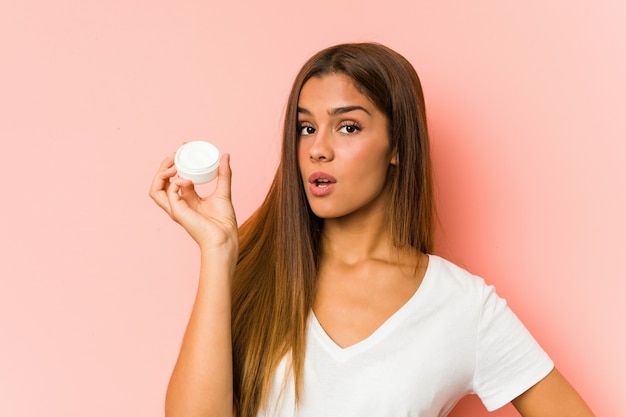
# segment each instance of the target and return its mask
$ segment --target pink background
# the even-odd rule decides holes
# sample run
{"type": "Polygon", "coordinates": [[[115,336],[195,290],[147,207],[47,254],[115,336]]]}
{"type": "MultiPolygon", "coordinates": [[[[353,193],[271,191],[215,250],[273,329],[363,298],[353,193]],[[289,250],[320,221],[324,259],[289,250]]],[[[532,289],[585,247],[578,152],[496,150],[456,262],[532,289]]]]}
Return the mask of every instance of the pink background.
{"type": "MultiPolygon", "coordinates": [[[[21,0],[0,3],[0,132],[3,180],[0,195],[0,415],[16,417],[161,416],[164,392],[195,291],[198,255],[192,240],[148,199],[147,190],[158,163],[184,141],[206,138],[232,154],[234,198],[239,219],[243,221],[262,200],[276,166],[282,111],[294,74],[308,56],[327,45],[347,41],[373,40],[385,43],[408,57],[421,75],[429,111],[441,223],[437,251],[493,282],[599,416],[616,416],[626,411],[625,319],[626,177],[621,170],[626,162],[626,3],[622,0],[428,1],[423,0],[280,2],[137,1],[21,0]]],[[[462,400],[453,417],[487,415],[476,399],[462,400]]],[[[510,405],[492,415],[515,416],[510,405]]]]}

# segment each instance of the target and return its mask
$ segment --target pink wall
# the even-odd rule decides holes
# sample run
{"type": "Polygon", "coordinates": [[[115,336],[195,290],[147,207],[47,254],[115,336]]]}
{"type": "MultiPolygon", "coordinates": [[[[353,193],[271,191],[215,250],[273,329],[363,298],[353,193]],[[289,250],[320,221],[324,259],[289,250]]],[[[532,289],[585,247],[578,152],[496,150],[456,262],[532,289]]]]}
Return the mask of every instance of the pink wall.
{"type": "MultiPolygon", "coordinates": [[[[147,188],[160,160],[185,140],[208,139],[232,154],[235,205],[242,220],[260,203],[275,168],[282,111],[291,80],[304,59],[323,46],[344,41],[377,40],[408,56],[421,74],[429,107],[442,229],[438,251],[493,282],[599,415],[616,416],[626,408],[625,334],[626,177],[621,169],[626,162],[626,27],[626,7],[622,0],[575,2],[563,0],[436,2],[408,0],[342,2],[320,0],[305,7],[296,2],[250,2],[246,7],[202,1],[181,2],[120,0],[102,2],[26,0],[0,3],[0,132],[3,178],[0,205],[0,415],[16,417],[160,416],[164,391],[194,294],[198,255],[191,241],[148,199],[147,188]]],[[[452,415],[487,415],[475,399],[464,400],[452,415]]],[[[510,406],[492,415],[516,415],[510,406]]]]}

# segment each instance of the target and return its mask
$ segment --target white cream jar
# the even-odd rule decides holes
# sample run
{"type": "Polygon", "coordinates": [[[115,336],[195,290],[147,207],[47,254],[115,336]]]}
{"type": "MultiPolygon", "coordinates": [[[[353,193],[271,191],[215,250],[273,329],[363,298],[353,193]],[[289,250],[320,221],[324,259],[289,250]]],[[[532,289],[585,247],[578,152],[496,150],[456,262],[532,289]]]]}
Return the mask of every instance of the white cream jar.
{"type": "Polygon", "coordinates": [[[217,176],[217,169],[219,164],[220,156],[219,150],[213,144],[203,141],[191,141],[181,146],[176,152],[174,161],[179,177],[190,180],[195,184],[200,184],[209,182],[217,176]]]}

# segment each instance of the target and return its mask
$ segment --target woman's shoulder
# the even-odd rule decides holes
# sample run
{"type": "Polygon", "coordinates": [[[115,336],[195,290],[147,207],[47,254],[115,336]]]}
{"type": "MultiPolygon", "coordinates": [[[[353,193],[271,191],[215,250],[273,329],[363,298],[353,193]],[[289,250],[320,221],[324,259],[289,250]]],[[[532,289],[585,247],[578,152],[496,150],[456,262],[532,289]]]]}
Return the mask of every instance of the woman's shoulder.
{"type": "Polygon", "coordinates": [[[441,286],[447,286],[451,289],[470,290],[475,290],[482,291],[493,286],[488,285],[483,278],[472,273],[457,264],[437,255],[430,254],[427,272],[431,279],[441,286]]]}
{"type": "Polygon", "coordinates": [[[474,311],[479,314],[483,307],[492,300],[501,299],[492,285],[487,284],[483,278],[472,273],[466,269],[442,257],[435,255],[429,255],[429,263],[421,289],[423,299],[436,308],[470,312],[474,311]]]}

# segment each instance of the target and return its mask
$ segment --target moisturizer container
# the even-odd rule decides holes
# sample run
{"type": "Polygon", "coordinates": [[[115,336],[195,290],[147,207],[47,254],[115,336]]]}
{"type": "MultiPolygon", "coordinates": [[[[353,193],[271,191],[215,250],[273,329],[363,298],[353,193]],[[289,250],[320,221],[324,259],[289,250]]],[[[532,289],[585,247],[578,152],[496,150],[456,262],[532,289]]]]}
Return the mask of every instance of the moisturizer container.
{"type": "Polygon", "coordinates": [[[195,184],[200,184],[209,182],[217,176],[217,169],[219,164],[220,154],[218,149],[210,143],[203,141],[191,141],[181,146],[176,152],[174,161],[179,177],[190,180],[195,184]]]}

